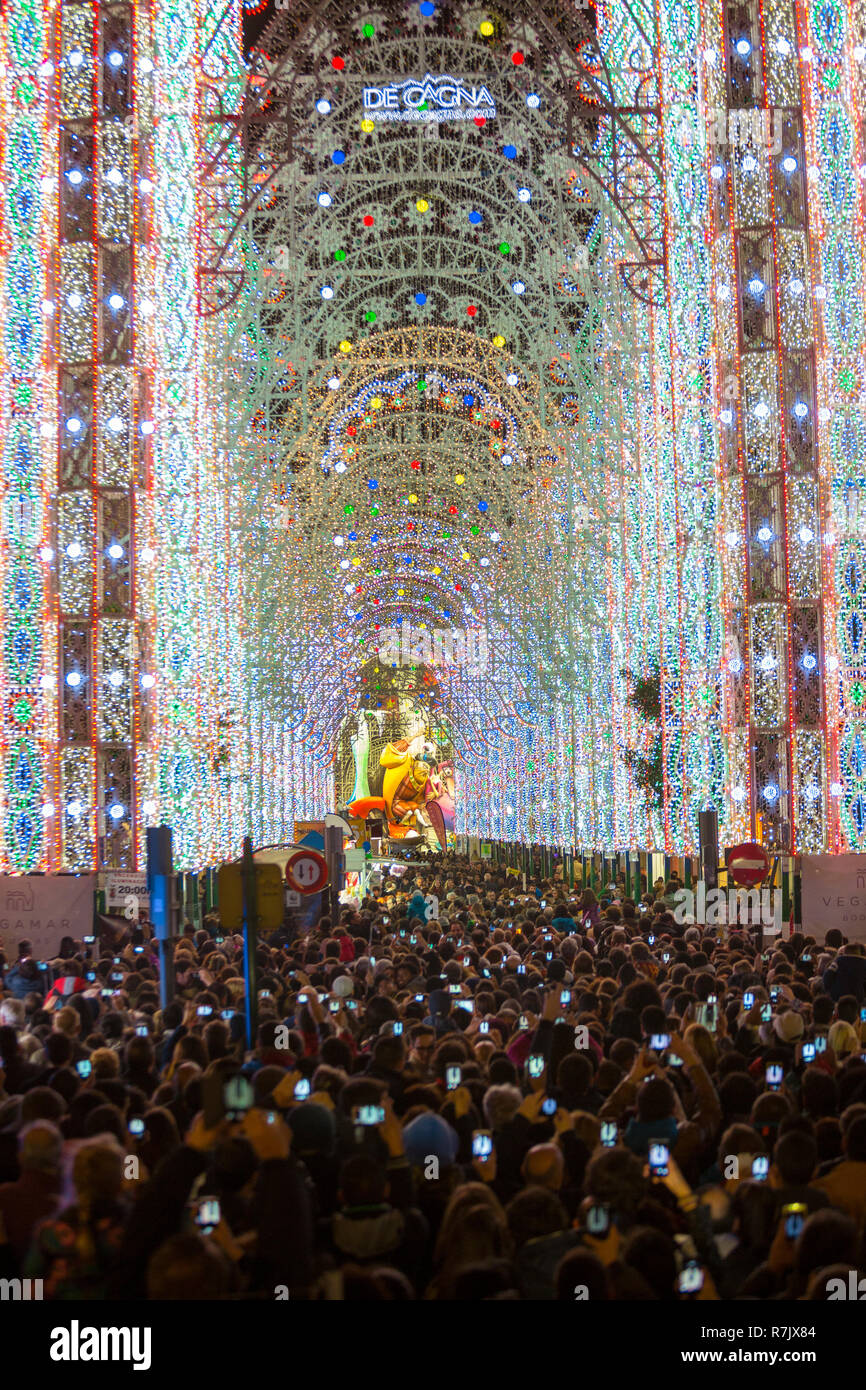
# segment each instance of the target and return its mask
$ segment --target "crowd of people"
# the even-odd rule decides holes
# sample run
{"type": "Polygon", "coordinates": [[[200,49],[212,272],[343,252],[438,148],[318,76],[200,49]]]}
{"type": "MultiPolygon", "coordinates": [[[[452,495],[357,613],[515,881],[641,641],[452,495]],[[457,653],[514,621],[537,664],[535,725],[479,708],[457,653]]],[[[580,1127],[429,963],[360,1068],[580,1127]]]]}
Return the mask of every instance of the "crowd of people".
{"type": "Polygon", "coordinates": [[[161,1008],[158,952],[146,922],[119,936],[64,942],[58,960],[36,961],[27,942],[0,965],[0,1277],[41,1280],[44,1299],[562,1300],[832,1299],[866,1268],[866,954],[834,930],[756,938],[747,927],[709,928],[677,920],[675,882],[657,885],[636,903],[617,882],[596,893],[448,854],[382,874],[367,896],[303,931],[290,922],[256,946],[257,1034],[247,1047],[242,936],[222,934],[217,913],[186,927],[173,952],[174,998],[161,1008]]]}

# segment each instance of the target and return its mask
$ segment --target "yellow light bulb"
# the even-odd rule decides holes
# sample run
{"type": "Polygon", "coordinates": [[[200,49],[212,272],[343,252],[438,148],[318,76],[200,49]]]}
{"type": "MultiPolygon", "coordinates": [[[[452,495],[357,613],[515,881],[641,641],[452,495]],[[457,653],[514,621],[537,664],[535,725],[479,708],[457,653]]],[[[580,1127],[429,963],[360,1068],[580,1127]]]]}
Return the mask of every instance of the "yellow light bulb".
{"type": "Polygon", "coordinates": [[[496,335],[492,340],[494,346],[498,348],[504,347],[505,343],[505,338],[500,335],[496,335]]]}
{"type": "Polygon", "coordinates": [[[429,208],[429,203],[424,198],[418,198],[415,205],[418,212],[424,214],[429,208]]]}
{"type": "Polygon", "coordinates": [[[348,340],[343,340],[339,346],[340,353],[347,354],[352,351],[352,344],[348,340]]]}
{"type": "Polygon", "coordinates": [[[489,20],[485,20],[480,25],[479,31],[482,37],[491,37],[494,32],[494,26],[489,20]]]}
{"type": "Polygon", "coordinates": [[[459,485],[463,485],[465,481],[465,476],[461,474],[457,474],[455,477],[455,482],[459,485]]]}
{"type": "Polygon", "coordinates": [[[369,119],[364,119],[361,123],[361,131],[366,134],[372,133],[375,127],[375,123],[369,119]]]}
{"type": "Polygon", "coordinates": [[[382,408],[383,404],[383,398],[377,397],[372,400],[371,405],[374,410],[378,410],[382,408]]]}
{"type": "Polygon", "coordinates": [[[418,501],[418,497],[414,494],[410,494],[409,499],[408,498],[410,504],[416,504],[418,501]]]}

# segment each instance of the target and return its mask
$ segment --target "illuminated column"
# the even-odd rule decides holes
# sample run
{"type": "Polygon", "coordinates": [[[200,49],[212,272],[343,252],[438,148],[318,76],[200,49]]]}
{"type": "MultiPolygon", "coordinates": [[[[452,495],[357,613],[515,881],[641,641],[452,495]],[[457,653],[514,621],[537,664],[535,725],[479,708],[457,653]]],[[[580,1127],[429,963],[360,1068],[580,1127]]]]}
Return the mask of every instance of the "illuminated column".
{"type": "Polygon", "coordinates": [[[824,715],[822,681],[821,532],[817,458],[818,405],[815,382],[813,292],[822,293],[809,274],[806,183],[796,26],[790,0],[752,0],[748,5],[709,6],[705,60],[719,369],[717,411],[723,463],[722,551],[725,558],[725,673],[731,819],[739,834],[758,835],[770,849],[818,850],[824,842],[824,715]]]}
{"type": "Polygon", "coordinates": [[[688,0],[659,6],[658,18],[665,189],[666,312],[656,315],[657,425],[661,443],[657,484],[660,563],[661,684],[665,774],[665,847],[678,853],[696,848],[698,813],[708,804],[716,807],[724,823],[724,780],[719,673],[722,654],[719,567],[717,548],[717,446],[711,418],[712,329],[708,310],[710,262],[704,229],[707,203],[703,128],[698,118],[700,11],[688,0]]]}
{"type": "Polygon", "coordinates": [[[137,293],[136,270],[149,236],[150,170],[144,120],[136,94],[153,80],[145,7],[64,1],[57,14],[55,62],[58,240],[55,257],[56,479],[59,776],[63,863],[68,867],[134,866],[138,834],[136,760],[149,729],[138,697],[148,650],[148,628],[140,620],[134,552],[137,521],[148,513],[149,440],[153,429],[145,332],[138,329],[148,304],[137,293]]]}
{"type": "Polygon", "coordinates": [[[0,620],[3,628],[0,655],[2,778],[0,829],[0,869],[23,872],[56,864],[54,793],[51,764],[56,735],[54,646],[51,639],[48,499],[53,489],[51,441],[54,401],[43,306],[49,294],[49,257],[55,212],[51,185],[46,183],[50,144],[50,23],[39,0],[12,0],[5,6],[0,33],[0,229],[0,266],[2,391],[0,395],[0,505],[0,620]]]}
{"type": "Polygon", "coordinates": [[[809,196],[808,207],[813,292],[816,301],[820,476],[825,532],[821,548],[824,590],[823,632],[828,732],[828,829],[831,850],[866,850],[866,572],[866,487],[863,462],[866,451],[866,411],[863,374],[864,328],[864,169],[866,165],[863,118],[866,101],[866,12],[861,2],[825,7],[798,5],[809,196]]]}

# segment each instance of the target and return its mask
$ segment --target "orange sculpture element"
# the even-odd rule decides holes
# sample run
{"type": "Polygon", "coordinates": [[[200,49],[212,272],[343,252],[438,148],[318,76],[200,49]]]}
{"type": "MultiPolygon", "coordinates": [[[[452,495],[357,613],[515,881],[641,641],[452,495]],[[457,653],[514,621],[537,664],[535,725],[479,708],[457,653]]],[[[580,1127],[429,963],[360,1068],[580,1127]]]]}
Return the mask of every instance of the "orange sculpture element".
{"type": "Polygon", "coordinates": [[[401,739],[387,744],[380,756],[379,763],[385,770],[382,796],[360,798],[348,805],[347,809],[351,817],[365,818],[372,810],[383,810],[387,818],[389,835],[396,839],[405,838],[411,829],[416,828],[415,811],[435,798],[436,792],[429,780],[430,769],[428,764],[414,757],[410,752],[409,740],[401,739]]]}

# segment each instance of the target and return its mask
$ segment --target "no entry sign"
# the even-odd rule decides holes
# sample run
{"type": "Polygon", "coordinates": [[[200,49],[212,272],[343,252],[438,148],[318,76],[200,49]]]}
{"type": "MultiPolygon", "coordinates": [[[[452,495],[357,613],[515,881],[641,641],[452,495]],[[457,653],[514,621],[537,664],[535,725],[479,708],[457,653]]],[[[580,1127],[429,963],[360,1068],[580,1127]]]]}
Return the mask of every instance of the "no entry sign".
{"type": "Polygon", "coordinates": [[[735,883],[747,887],[755,886],[763,881],[770,869],[770,858],[765,849],[756,843],[746,843],[727,849],[726,861],[729,874],[735,883]]]}
{"type": "Polygon", "coordinates": [[[300,847],[291,856],[286,864],[285,875],[289,888],[303,894],[313,894],[324,888],[328,881],[328,865],[324,857],[315,850],[300,847]]]}

